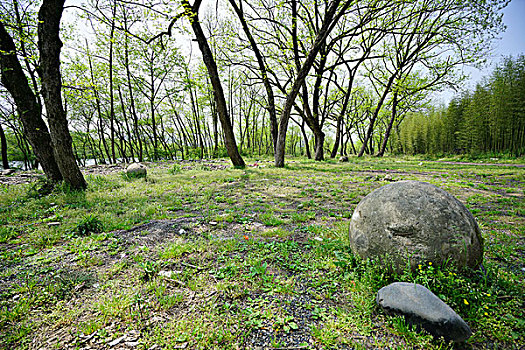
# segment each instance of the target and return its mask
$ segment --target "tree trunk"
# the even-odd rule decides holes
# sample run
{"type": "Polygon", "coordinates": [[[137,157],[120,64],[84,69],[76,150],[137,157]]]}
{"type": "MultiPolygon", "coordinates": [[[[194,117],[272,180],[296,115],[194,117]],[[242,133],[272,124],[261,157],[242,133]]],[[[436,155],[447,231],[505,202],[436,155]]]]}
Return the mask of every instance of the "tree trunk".
{"type": "Polygon", "coordinates": [[[129,145],[131,156],[132,162],[135,162],[135,152],[132,141],[133,140],[132,136],[131,131],[126,113],[126,108],[122,94],[120,86],[118,88],[119,98],[121,105],[123,116],[123,118],[125,125],[127,137],[127,141],[129,145]]]}
{"type": "Polygon", "coordinates": [[[150,82],[151,96],[148,97],[150,104],[150,113],[152,126],[153,140],[153,160],[158,160],[158,141],[156,121],[155,110],[155,91],[154,62],[153,51],[152,51],[150,71],[150,82]]]}
{"type": "Polygon", "coordinates": [[[339,150],[340,156],[346,155],[345,150],[344,146],[343,148],[345,134],[344,133],[343,131],[344,127],[344,121],[342,121],[342,125],[340,131],[340,145],[339,150]]]}
{"type": "Polygon", "coordinates": [[[29,151],[28,148],[30,147],[26,147],[27,143],[26,138],[19,131],[18,133],[16,129],[13,129],[14,135],[16,140],[17,146],[22,152],[24,159],[23,158],[24,164],[24,168],[26,169],[30,169],[29,154],[28,156],[29,151]]]}
{"type": "Polygon", "coordinates": [[[341,131],[342,118],[340,117],[339,116],[337,120],[336,133],[336,138],[335,140],[333,149],[332,149],[330,157],[333,159],[337,154],[340,142],[342,142],[341,137],[342,132],[341,131]]]}
{"type": "Polygon", "coordinates": [[[354,69],[349,70],[350,75],[349,79],[348,86],[343,102],[342,108],[337,120],[337,132],[335,144],[331,154],[331,158],[335,158],[340,142],[341,144],[341,157],[343,154],[343,119],[346,113],[349,103],[353,85],[355,75],[357,70],[357,66],[358,66],[365,60],[362,58],[354,69]]]}
{"type": "Polygon", "coordinates": [[[218,136],[219,135],[218,128],[218,117],[215,102],[216,101],[212,100],[211,103],[212,124],[213,140],[213,158],[217,158],[218,156],[219,139],[218,136]]]}
{"type": "Polygon", "coordinates": [[[0,139],[1,151],[2,165],[4,169],[10,169],[9,164],[7,156],[7,143],[4,131],[2,127],[2,125],[0,122],[0,139]]]}
{"type": "Polygon", "coordinates": [[[115,0],[112,5],[113,7],[113,12],[111,21],[109,51],[109,78],[110,110],[110,129],[111,151],[111,162],[116,164],[115,145],[115,115],[114,106],[113,83],[113,47],[115,26],[116,2],[115,0]]]}
{"type": "Polygon", "coordinates": [[[330,5],[325,15],[325,19],[322,27],[317,36],[315,41],[302,66],[298,73],[295,81],[290,92],[287,96],[283,108],[279,122],[278,138],[275,156],[275,167],[284,167],[286,135],[292,107],[301,87],[309,72],[321,47],[324,43],[334,24],[344,13],[352,1],[347,1],[341,10],[340,10],[336,16],[336,12],[339,6],[340,0],[334,0],[330,5]]]}
{"type": "Polygon", "coordinates": [[[85,189],[87,184],[76,162],[72,147],[72,139],[68,129],[68,124],[62,102],[61,89],[62,85],[60,69],[60,53],[62,45],[59,35],[60,21],[62,14],[65,0],[44,0],[38,14],[38,46],[40,54],[40,63],[39,72],[42,82],[42,92],[46,108],[55,157],[61,173],[66,183],[70,185],[72,189],[85,189]]]}
{"type": "Polygon", "coordinates": [[[212,53],[199,21],[198,14],[198,5],[200,5],[200,1],[196,2],[195,7],[191,7],[188,0],[181,0],[182,5],[188,13],[188,16],[202,55],[205,66],[206,65],[214,91],[214,95],[218,113],[224,134],[225,147],[232,162],[235,167],[245,168],[245,163],[238,150],[230,118],[228,112],[225,98],[216,63],[212,55],[212,53]]]}
{"type": "Polygon", "coordinates": [[[12,39],[7,32],[2,22],[0,22],[0,61],[1,79],[2,83],[12,96],[16,104],[18,113],[24,128],[24,132],[30,144],[48,179],[55,183],[63,179],[53,153],[53,147],[50,134],[46,125],[41,116],[41,106],[38,102],[37,98],[29,86],[21,65],[17,58],[15,45],[12,39]]]}
{"type": "Polygon", "coordinates": [[[254,53],[256,57],[263,82],[267,94],[268,102],[268,109],[270,120],[271,132],[274,149],[275,152],[278,134],[277,115],[275,105],[275,99],[272,87],[268,77],[268,73],[264,59],[249,29],[242,10],[242,0],[240,2],[241,7],[237,6],[235,0],[229,0],[237,15],[254,53]]]}
{"type": "Polygon", "coordinates": [[[398,100],[398,96],[397,92],[395,92],[393,97],[392,108],[392,113],[390,121],[387,127],[381,147],[377,155],[378,157],[382,157],[384,155],[389,137],[391,132],[392,127],[394,123],[396,117],[398,100]]]}
{"type": "Polygon", "coordinates": [[[13,6],[15,13],[18,34],[21,39],[19,41],[21,53],[24,58],[25,65],[27,74],[29,74],[32,84],[32,89],[35,93],[35,96],[39,105],[42,106],[42,102],[38,93],[39,89],[35,70],[31,68],[30,57],[31,57],[26,48],[24,37],[29,34],[24,33],[25,24],[23,24],[20,12],[20,5],[19,1],[13,1],[13,6]]]}
{"type": "MultiPolygon", "coordinates": [[[[200,156],[201,160],[203,158],[204,144],[203,140],[201,127],[200,122],[200,116],[196,99],[197,93],[197,91],[195,91],[195,95],[194,97],[193,84],[191,84],[189,88],[190,96],[190,100],[192,108],[192,110],[195,122],[195,127],[198,140],[198,144],[200,149],[200,156]]],[[[187,74],[188,79],[190,79],[189,73],[190,72],[186,71],[186,76],[187,74]]]]}
{"type": "Polygon", "coordinates": [[[315,160],[318,161],[323,161],[324,159],[324,151],[323,147],[325,138],[325,134],[320,130],[316,130],[315,135],[315,160]]]}
{"type": "Polygon", "coordinates": [[[308,159],[311,159],[312,157],[310,150],[308,137],[306,133],[305,124],[304,118],[303,121],[300,127],[301,129],[302,136],[304,140],[305,145],[305,149],[306,153],[308,159]]]}
{"type": "MultiPolygon", "coordinates": [[[[393,74],[390,78],[381,97],[375,110],[367,131],[364,137],[362,146],[359,152],[358,157],[362,157],[367,147],[368,142],[372,143],[371,137],[374,129],[374,125],[386,97],[390,91],[392,85],[397,74],[393,74]]],[[[372,144],[370,148],[371,153],[373,153],[372,144]]]]}
{"type": "MultiPolygon", "coordinates": [[[[139,125],[138,121],[138,117],[135,106],[135,102],[133,93],[132,80],[130,67],[129,56],[129,52],[128,37],[126,34],[124,41],[124,55],[125,63],[124,63],[126,70],[127,85],[129,96],[131,108],[131,112],[133,120],[133,131],[138,144],[138,161],[141,162],[143,161],[143,148],[139,125]]],[[[123,12],[124,26],[125,29],[127,32],[128,28],[127,13],[126,11],[123,12]]]]}
{"type": "Polygon", "coordinates": [[[89,44],[86,38],[86,48],[88,52],[87,55],[90,72],[91,82],[93,86],[93,91],[95,99],[96,107],[98,118],[97,132],[99,136],[98,146],[101,157],[101,163],[104,164],[106,163],[104,151],[105,150],[107,157],[110,158],[109,150],[107,148],[103,131],[104,130],[103,123],[103,118],[100,97],[99,93],[96,86],[94,73],[91,55],[89,51],[89,44]],[[101,144],[103,147],[102,149],[101,144]]]}

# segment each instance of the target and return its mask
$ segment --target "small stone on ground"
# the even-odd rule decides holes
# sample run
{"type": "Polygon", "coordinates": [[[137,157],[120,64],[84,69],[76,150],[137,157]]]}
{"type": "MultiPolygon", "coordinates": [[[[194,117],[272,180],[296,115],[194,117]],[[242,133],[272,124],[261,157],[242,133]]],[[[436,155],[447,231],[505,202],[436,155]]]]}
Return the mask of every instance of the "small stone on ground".
{"type": "Polygon", "coordinates": [[[387,314],[392,314],[403,315],[408,323],[415,325],[424,329],[437,338],[442,337],[447,341],[462,342],[468,339],[472,334],[471,330],[465,322],[456,312],[429,290],[423,286],[415,283],[400,282],[396,282],[380,289],[376,300],[377,304],[383,308],[387,314]]]}

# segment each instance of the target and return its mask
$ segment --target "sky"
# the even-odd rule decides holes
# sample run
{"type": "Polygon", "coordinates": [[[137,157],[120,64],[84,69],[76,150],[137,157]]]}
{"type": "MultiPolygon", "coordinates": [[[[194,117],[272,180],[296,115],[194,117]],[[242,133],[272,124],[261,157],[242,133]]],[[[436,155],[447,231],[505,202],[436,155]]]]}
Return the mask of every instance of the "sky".
{"type": "Polygon", "coordinates": [[[507,28],[506,32],[502,34],[502,40],[496,42],[495,49],[495,55],[498,59],[503,56],[525,54],[525,0],[512,0],[508,6],[503,11],[503,20],[507,28]]]}
{"type": "Polygon", "coordinates": [[[490,75],[494,67],[501,61],[503,57],[511,55],[515,57],[520,54],[525,54],[525,0],[511,0],[510,4],[503,10],[503,21],[507,28],[505,32],[500,35],[501,39],[494,42],[494,49],[492,55],[488,59],[489,66],[481,70],[473,68],[468,68],[465,70],[471,74],[471,78],[467,87],[473,89],[478,82],[484,77],[490,75]]]}

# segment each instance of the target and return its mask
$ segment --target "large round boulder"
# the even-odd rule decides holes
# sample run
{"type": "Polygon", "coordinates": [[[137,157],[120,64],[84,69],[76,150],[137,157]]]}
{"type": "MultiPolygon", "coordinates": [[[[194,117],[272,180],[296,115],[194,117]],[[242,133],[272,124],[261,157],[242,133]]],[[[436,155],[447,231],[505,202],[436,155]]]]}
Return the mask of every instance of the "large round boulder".
{"type": "Polygon", "coordinates": [[[353,252],[364,258],[377,259],[385,263],[393,263],[393,267],[399,271],[409,262],[412,269],[423,263],[430,262],[440,264],[447,261],[459,267],[477,267],[482,262],[483,252],[483,244],[480,230],[473,216],[461,202],[445,191],[431,184],[415,181],[400,181],[383,186],[366,196],[357,206],[352,216],[350,226],[350,242],[353,252]]]}
{"type": "Polygon", "coordinates": [[[144,165],[140,163],[132,163],[127,167],[126,172],[127,176],[133,178],[139,178],[146,177],[147,173],[147,167],[144,165]]]}

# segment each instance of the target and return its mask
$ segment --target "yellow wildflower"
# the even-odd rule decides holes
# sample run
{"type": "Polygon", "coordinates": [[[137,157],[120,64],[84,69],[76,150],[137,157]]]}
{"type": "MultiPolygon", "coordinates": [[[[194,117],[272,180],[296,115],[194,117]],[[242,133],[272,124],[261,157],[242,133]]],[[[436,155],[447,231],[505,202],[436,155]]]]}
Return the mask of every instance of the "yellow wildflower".
{"type": "Polygon", "coordinates": [[[464,298],[464,303],[465,305],[469,305],[468,301],[465,299],[464,298]]]}

